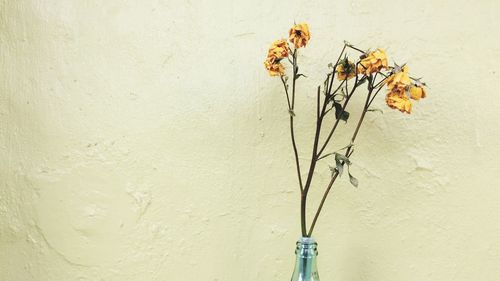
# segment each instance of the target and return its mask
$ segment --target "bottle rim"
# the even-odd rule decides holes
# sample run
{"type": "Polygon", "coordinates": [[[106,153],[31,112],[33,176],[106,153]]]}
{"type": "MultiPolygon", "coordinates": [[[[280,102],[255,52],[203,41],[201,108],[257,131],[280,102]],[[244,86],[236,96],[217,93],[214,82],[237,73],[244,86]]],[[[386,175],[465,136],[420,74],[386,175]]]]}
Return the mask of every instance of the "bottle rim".
{"type": "Polygon", "coordinates": [[[297,242],[297,244],[308,245],[317,244],[317,243],[313,237],[300,237],[297,242]]]}

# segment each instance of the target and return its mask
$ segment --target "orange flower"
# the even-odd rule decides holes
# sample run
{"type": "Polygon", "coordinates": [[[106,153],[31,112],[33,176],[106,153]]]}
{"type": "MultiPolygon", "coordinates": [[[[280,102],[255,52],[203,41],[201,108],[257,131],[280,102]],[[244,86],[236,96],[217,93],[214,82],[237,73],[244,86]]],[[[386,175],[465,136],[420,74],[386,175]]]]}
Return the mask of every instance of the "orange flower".
{"type": "Polygon", "coordinates": [[[404,91],[391,91],[387,94],[386,98],[386,102],[388,106],[394,109],[397,109],[402,112],[410,114],[412,109],[412,104],[408,97],[405,93],[404,91]]]}
{"type": "Polygon", "coordinates": [[[275,57],[278,59],[282,59],[283,58],[288,57],[288,45],[285,39],[279,39],[281,40],[277,40],[274,42],[273,43],[269,49],[268,53],[268,57],[274,56],[275,57]]]}
{"type": "Polygon", "coordinates": [[[410,97],[415,100],[419,100],[426,97],[426,92],[423,86],[424,85],[420,85],[416,84],[410,87],[410,97]]]}
{"type": "Polygon", "coordinates": [[[388,67],[388,61],[384,50],[382,49],[377,49],[376,51],[368,53],[360,62],[357,69],[358,73],[362,74],[369,75],[372,73],[377,72],[383,69],[388,67]]]}
{"type": "Polygon", "coordinates": [[[284,75],[284,67],[276,58],[271,56],[266,59],[264,63],[266,70],[268,70],[270,76],[280,76],[284,75]]]}
{"type": "Polygon", "coordinates": [[[336,70],[338,80],[347,80],[352,78],[356,76],[355,69],[355,64],[347,59],[348,58],[345,58],[337,65],[336,70]]]}
{"type": "Polygon", "coordinates": [[[396,89],[399,90],[403,90],[407,88],[411,83],[411,81],[408,72],[409,70],[406,64],[402,68],[396,65],[392,71],[392,75],[387,78],[386,83],[389,89],[392,90],[396,89]]]}
{"type": "Polygon", "coordinates": [[[289,31],[289,41],[293,43],[296,49],[297,48],[305,47],[308,42],[310,39],[310,34],[308,26],[306,23],[301,23],[293,26],[289,31]]]}

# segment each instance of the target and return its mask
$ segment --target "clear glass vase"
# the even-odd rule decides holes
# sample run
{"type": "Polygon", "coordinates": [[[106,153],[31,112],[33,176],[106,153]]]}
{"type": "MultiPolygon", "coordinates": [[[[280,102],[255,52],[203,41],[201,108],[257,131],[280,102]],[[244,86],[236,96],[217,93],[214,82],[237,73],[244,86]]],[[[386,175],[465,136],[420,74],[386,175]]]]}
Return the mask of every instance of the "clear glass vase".
{"type": "Polygon", "coordinates": [[[319,281],[319,274],[318,274],[316,261],[318,253],[317,248],[317,244],[313,238],[309,237],[301,237],[296,244],[296,251],[295,249],[296,259],[295,268],[292,276],[291,281],[319,281]]]}

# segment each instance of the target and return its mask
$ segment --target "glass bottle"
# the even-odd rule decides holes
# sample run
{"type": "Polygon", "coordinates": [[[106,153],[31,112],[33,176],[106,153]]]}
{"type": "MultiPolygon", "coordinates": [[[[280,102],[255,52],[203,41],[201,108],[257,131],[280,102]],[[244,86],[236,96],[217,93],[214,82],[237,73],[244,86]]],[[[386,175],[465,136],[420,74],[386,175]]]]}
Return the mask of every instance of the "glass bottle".
{"type": "Polygon", "coordinates": [[[316,258],[318,254],[317,248],[317,244],[313,238],[309,237],[302,237],[297,241],[295,250],[296,258],[295,268],[292,276],[291,281],[319,281],[319,275],[317,269],[316,258]]]}

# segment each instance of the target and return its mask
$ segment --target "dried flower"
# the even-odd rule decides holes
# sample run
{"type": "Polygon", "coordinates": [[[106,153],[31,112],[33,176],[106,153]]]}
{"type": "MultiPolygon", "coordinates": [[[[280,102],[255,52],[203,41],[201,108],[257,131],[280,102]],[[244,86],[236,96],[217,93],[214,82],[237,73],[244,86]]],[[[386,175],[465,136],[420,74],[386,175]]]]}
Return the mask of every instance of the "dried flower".
{"type": "Polygon", "coordinates": [[[423,86],[414,84],[410,88],[410,97],[415,100],[419,100],[426,97],[426,92],[423,86]]]}
{"type": "Polygon", "coordinates": [[[352,78],[356,76],[355,69],[355,64],[351,61],[350,61],[346,58],[345,58],[337,65],[336,70],[338,80],[347,80],[352,78]]]}
{"type": "Polygon", "coordinates": [[[388,67],[388,61],[384,50],[382,49],[377,49],[377,50],[369,53],[361,60],[358,66],[358,73],[362,74],[369,75],[372,73],[377,72],[388,67]]]}
{"type": "Polygon", "coordinates": [[[284,89],[290,122],[290,131],[301,195],[301,228],[302,236],[311,237],[329,189],[346,168],[350,182],[353,186],[358,187],[358,180],[351,174],[350,167],[352,163],[350,157],[366,112],[378,110],[370,108],[372,103],[378,93],[387,85],[386,103],[389,107],[410,115],[413,101],[426,97],[425,85],[417,79],[409,76],[407,65],[390,67],[384,50],[380,49],[370,52],[365,52],[349,43],[344,41],[344,46],[335,65],[329,64],[329,70],[323,85],[317,86],[316,119],[315,150],[309,164],[312,169],[304,185],[300,169],[299,156],[294,132],[296,85],[297,79],[305,75],[299,72],[297,56],[298,48],[305,47],[310,39],[310,34],[307,24],[301,23],[293,26],[289,31],[289,38],[285,40],[277,40],[270,46],[264,65],[271,76],[280,76],[284,89]],[[333,152],[328,153],[331,145],[330,141],[340,121],[347,121],[350,114],[346,111],[349,100],[362,83],[367,83],[368,93],[361,114],[348,145],[333,152]],[[307,216],[306,200],[312,178],[316,174],[314,168],[321,159],[334,156],[335,166],[329,166],[332,173],[330,182],[326,192],[323,196],[323,200],[319,206],[309,229],[305,220],[307,216]],[[285,70],[281,60],[290,62],[293,68],[292,87],[289,87],[288,77],[284,75],[285,70]],[[345,53],[346,47],[364,53],[358,60],[350,61],[345,53]],[[329,128],[329,134],[322,143],[321,147],[316,147],[320,132],[326,124],[329,128]],[[354,85],[350,85],[347,80],[356,77],[354,85]],[[325,119],[330,111],[331,119],[325,119]],[[330,123],[335,117],[334,126],[330,123]],[[334,80],[335,74],[340,82],[334,80]],[[324,102],[320,101],[324,96],[324,102]]]}
{"type": "Polygon", "coordinates": [[[411,83],[411,81],[408,73],[409,71],[407,64],[402,67],[396,65],[393,69],[391,73],[393,74],[387,78],[386,83],[388,87],[389,90],[399,90],[406,89],[411,83]]]}
{"type": "Polygon", "coordinates": [[[283,58],[288,57],[288,45],[285,39],[279,39],[281,40],[276,40],[271,46],[268,51],[268,57],[274,56],[275,57],[278,59],[282,59],[283,58]]]}
{"type": "Polygon", "coordinates": [[[386,98],[386,102],[388,106],[394,109],[398,109],[399,111],[404,112],[410,114],[412,109],[412,104],[408,97],[404,91],[391,91],[387,94],[386,98]]]}
{"type": "Polygon", "coordinates": [[[305,47],[308,42],[310,39],[310,34],[308,26],[306,23],[301,23],[293,26],[289,31],[289,41],[293,43],[296,49],[297,48],[305,47]]]}
{"type": "Polygon", "coordinates": [[[279,61],[276,57],[270,56],[272,57],[267,57],[267,58],[264,63],[266,70],[268,70],[270,76],[279,76],[284,75],[284,67],[279,61]]]}

